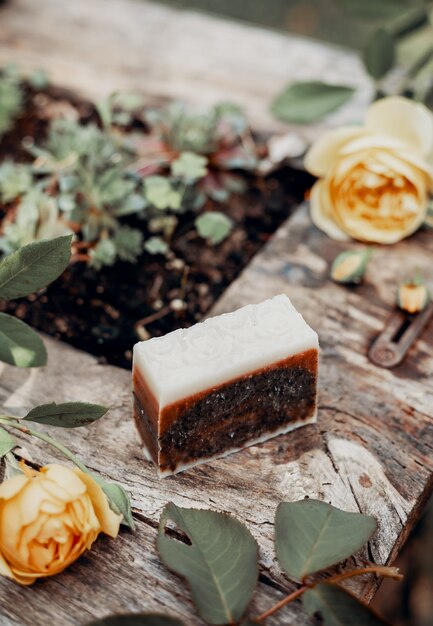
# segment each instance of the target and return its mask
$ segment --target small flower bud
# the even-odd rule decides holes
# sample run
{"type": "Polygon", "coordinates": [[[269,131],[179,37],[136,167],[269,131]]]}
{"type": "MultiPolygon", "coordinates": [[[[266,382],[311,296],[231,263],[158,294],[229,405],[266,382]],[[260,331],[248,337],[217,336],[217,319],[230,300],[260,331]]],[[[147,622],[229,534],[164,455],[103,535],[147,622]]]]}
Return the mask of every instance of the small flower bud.
{"type": "Polygon", "coordinates": [[[331,268],[331,277],[335,282],[342,283],[360,283],[364,275],[371,253],[370,249],[358,251],[353,250],[340,253],[335,259],[331,268]]]}
{"type": "Polygon", "coordinates": [[[422,279],[417,279],[404,282],[399,285],[397,293],[397,305],[403,310],[411,314],[417,313],[423,310],[430,300],[430,294],[422,279]]]}

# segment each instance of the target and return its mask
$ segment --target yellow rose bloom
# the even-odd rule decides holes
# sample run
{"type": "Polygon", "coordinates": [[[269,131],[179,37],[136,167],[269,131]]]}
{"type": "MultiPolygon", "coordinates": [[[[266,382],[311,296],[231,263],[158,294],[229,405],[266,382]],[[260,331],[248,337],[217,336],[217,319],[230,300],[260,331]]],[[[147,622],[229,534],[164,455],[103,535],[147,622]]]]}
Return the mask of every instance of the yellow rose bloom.
{"type": "Polygon", "coordinates": [[[308,171],[319,178],[312,188],[311,197],[311,216],[314,224],[332,238],[343,241],[351,237],[360,241],[392,244],[415,232],[426,218],[429,194],[433,187],[433,169],[428,160],[433,151],[433,114],[423,105],[402,97],[388,97],[373,103],[368,110],[364,125],[359,127],[346,127],[326,132],[310,149],[305,156],[305,166],[308,171]]]}
{"type": "Polygon", "coordinates": [[[62,571],[79,557],[85,551],[90,548],[101,531],[114,538],[117,536],[122,516],[116,514],[110,509],[106,495],[92,477],[79,470],[55,464],[44,466],[38,473],[26,467],[25,474],[12,477],[0,484],[0,574],[13,579],[24,585],[30,585],[38,578],[51,576],[62,571]]]}

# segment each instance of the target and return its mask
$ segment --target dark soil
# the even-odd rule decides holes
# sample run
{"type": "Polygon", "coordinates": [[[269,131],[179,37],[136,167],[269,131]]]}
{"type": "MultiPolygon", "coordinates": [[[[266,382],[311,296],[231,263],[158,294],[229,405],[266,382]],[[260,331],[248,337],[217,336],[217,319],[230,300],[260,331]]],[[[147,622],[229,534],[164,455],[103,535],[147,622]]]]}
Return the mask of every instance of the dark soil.
{"type": "MultiPolygon", "coordinates": [[[[96,271],[79,262],[71,264],[63,276],[45,290],[26,299],[2,304],[1,309],[9,312],[30,323],[33,327],[96,355],[106,362],[129,368],[131,363],[131,348],[137,340],[164,334],[180,327],[191,325],[200,320],[303,198],[312,180],[307,174],[287,167],[266,177],[259,177],[240,173],[247,179],[248,191],[241,195],[234,195],[226,205],[208,203],[206,209],[224,210],[235,222],[235,227],[230,236],[220,245],[212,246],[199,237],[194,228],[194,215],[186,213],[182,217],[174,237],[171,258],[144,254],[136,264],[122,263],[96,271]]],[[[94,110],[90,104],[67,97],[62,90],[52,91],[48,94],[36,94],[29,90],[26,111],[13,131],[6,136],[0,147],[0,158],[15,156],[25,160],[25,152],[21,147],[22,138],[30,136],[39,142],[46,132],[47,122],[43,117],[50,106],[68,107],[68,101],[77,109],[79,117],[84,121],[93,118],[94,110]]]]}

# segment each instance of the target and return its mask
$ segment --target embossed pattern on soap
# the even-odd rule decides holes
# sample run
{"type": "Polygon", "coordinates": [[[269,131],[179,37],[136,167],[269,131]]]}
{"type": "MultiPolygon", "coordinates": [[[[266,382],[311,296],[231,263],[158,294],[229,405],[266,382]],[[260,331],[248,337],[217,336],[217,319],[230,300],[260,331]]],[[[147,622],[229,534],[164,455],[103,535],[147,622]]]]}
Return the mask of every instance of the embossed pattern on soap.
{"type": "MultiPolygon", "coordinates": [[[[286,296],[280,295],[257,305],[248,305],[233,313],[211,318],[190,328],[177,330],[165,336],[144,343],[140,357],[151,374],[149,382],[156,396],[159,395],[158,382],[168,378],[167,383],[172,392],[160,395],[159,400],[165,404],[181,397],[190,386],[190,382],[202,378],[204,369],[225,370],[233,377],[258,368],[306,349],[317,346],[317,335],[305,322],[286,296]],[[278,342],[277,346],[272,346],[272,342],[278,342]]],[[[205,389],[208,385],[223,381],[204,380],[203,385],[200,389],[192,388],[191,393],[205,389]]]]}
{"type": "Polygon", "coordinates": [[[317,395],[318,337],[283,294],[256,305],[249,305],[235,312],[210,319],[189,329],[175,331],[166,336],[137,344],[134,348],[134,416],[148,454],[163,475],[177,472],[191,466],[254,444],[314,421],[316,417],[317,395]]]}

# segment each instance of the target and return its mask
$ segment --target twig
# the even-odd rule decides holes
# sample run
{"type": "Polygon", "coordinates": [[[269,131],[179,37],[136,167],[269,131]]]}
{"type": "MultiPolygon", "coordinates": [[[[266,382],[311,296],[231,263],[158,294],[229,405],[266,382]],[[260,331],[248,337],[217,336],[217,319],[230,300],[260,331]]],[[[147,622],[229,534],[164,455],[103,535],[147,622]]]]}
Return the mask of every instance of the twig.
{"type": "Polygon", "coordinates": [[[306,583],[302,586],[281,600],[276,604],[256,618],[255,619],[256,622],[260,622],[272,615],[277,611],[302,595],[309,589],[313,588],[317,585],[322,583],[335,584],[343,580],[362,575],[373,573],[396,580],[400,580],[404,577],[398,573],[398,568],[376,565],[372,565],[367,567],[354,570],[347,571],[324,579],[316,580],[306,583]]]}

